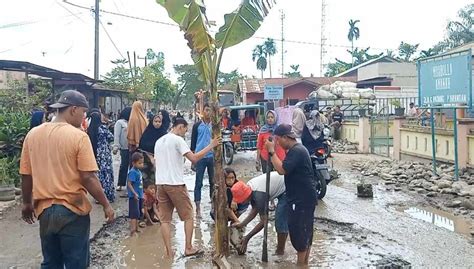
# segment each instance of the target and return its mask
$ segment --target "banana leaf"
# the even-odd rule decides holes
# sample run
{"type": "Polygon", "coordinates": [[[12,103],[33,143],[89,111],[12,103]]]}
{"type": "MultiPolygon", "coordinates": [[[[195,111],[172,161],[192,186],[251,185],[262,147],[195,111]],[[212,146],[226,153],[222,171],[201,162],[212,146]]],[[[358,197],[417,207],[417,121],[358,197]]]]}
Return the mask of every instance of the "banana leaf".
{"type": "Polygon", "coordinates": [[[224,16],[225,23],[219,30],[215,37],[216,41],[216,46],[219,48],[228,48],[237,44],[251,37],[258,29],[261,25],[264,19],[268,14],[270,10],[275,4],[275,0],[244,0],[236,10],[224,16]]]}

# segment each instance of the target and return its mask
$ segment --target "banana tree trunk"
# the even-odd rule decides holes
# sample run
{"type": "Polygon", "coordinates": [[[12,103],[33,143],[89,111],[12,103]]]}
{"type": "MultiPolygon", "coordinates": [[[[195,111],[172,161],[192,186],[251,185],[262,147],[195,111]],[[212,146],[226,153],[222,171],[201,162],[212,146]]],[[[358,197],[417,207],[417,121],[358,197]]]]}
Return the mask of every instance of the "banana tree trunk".
{"type": "MultiPolygon", "coordinates": [[[[228,221],[227,211],[226,213],[227,204],[226,185],[223,172],[222,149],[222,144],[214,149],[214,183],[215,183],[213,199],[213,206],[215,214],[215,233],[214,237],[215,243],[215,254],[214,258],[221,258],[229,255],[229,248],[228,221]]],[[[212,137],[221,137],[221,131],[218,98],[216,85],[211,85],[212,130],[212,137]]]]}

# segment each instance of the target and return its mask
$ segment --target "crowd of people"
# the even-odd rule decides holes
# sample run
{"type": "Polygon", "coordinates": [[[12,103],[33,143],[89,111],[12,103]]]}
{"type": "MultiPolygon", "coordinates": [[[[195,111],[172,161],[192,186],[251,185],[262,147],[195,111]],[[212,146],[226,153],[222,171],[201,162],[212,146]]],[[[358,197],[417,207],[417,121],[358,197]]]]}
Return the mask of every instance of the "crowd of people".
{"type": "MultiPolygon", "coordinates": [[[[137,101],[122,110],[112,129],[108,117],[99,109],[89,109],[87,99],[78,91],[63,91],[57,103],[50,106],[56,111],[54,119],[47,121],[45,113],[33,112],[31,123],[32,128],[25,139],[21,159],[21,169],[24,206],[22,213],[24,220],[31,224],[38,217],[40,224],[40,235],[45,266],[72,265],[82,268],[89,264],[89,234],[91,206],[87,197],[88,192],[101,205],[109,222],[114,219],[114,211],[110,205],[120,197],[128,198],[131,235],[135,235],[142,228],[160,222],[160,228],[167,255],[173,258],[174,252],[171,246],[171,229],[172,213],[176,209],[180,220],[184,222],[185,246],[184,255],[189,256],[201,253],[192,244],[194,219],[202,217],[201,206],[201,197],[204,175],[207,169],[211,202],[214,194],[214,160],[213,149],[221,143],[219,138],[212,138],[211,109],[205,104],[200,118],[194,125],[191,132],[191,147],[183,139],[188,131],[188,122],[180,115],[171,115],[165,110],[145,112],[141,102],[137,101]],[[184,180],[184,157],[193,164],[196,173],[193,205],[184,180]],[[121,153],[117,189],[114,183],[112,155],[121,153]],[[59,216],[66,216],[67,221],[63,221],[59,216]]],[[[237,172],[230,167],[226,167],[224,172],[227,189],[229,221],[233,227],[240,228],[247,226],[258,214],[261,221],[244,236],[239,253],[245,253],[249,240],[263,228],[263,223],[267,220],[266,201],[276,201],[276,206],[272,204],[276,211],[277,248],[274,253],[283,255],[288,235],[298,254],[298,264],[307,264],[312,242],[314,212],[317,200],[312,168],[307,141],[319,141],[325,116],[317,112],[295,110],[292,125],[278,123],[277,113],[272,110],[266,112],[264,125],[260,126],[257,141],[257,160],[263,173],[247,182],[238,180],[237,172]],[[270,193],[266,193],[266,172],[271,173],[270,193]],[[251,209],[244,219],[239,219],[250,205],[251,209]]],[[[249,111],[241,121],[235,113],[223,110],[222,115],[222,127],[227,130],[242,124],[257,125],[256,117],[249,111]]],[[[333,122],[342,122],[342,114],[336,109],[330,117],[333,122]]]]}

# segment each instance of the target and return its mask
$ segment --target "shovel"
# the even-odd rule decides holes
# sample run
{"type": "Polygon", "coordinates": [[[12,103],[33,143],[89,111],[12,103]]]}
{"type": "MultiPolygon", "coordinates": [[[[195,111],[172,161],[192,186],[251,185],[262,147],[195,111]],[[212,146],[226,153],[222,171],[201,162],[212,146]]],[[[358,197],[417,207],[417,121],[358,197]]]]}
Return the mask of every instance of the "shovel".
{"type": "MultiPolygon", "coordinates": [[[[270,177],[270,173],[272,169],[271,157],[269,156],[267,163],[266,172],[266,190],[265,213],[266,217],[264,221],[264,236],[262,254],[262,262],[268,262],[268,251],[267,246],[268,226],[269,202],[270,177]]],[[[272,137],[269,137],[268,140],[272,142],[272,137]]]]}

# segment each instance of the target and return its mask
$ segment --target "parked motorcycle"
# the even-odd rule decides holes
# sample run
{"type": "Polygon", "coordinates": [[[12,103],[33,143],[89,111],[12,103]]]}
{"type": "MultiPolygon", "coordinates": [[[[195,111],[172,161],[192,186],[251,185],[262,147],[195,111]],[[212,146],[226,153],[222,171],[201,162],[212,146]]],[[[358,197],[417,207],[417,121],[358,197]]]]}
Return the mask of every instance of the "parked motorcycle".
{"type": "Polygon", "coordinates": [[[320,147],[316,148],[315,152],[310,155],[313,167],[315,182],[316,180],[316,191],[319,199],[323,199],[326,194],[327,189],[327,185],[332,179],[330,175],[330,168],[326,161],[329,156],[331,151],[331,141],[330,130],[328,126],[325,126],[323,130],[323,137],[324,137],[322,145],[320,147]]]}
{"type": "Polygon", "coordinates": [[[231,139],[231,136],[233,132],[230,130],[223,130],[222,133],[222,138],[223,158],[226,165],[230,165],[233,161],[234,151],[234,144],[231,139]]]}

